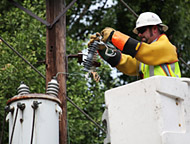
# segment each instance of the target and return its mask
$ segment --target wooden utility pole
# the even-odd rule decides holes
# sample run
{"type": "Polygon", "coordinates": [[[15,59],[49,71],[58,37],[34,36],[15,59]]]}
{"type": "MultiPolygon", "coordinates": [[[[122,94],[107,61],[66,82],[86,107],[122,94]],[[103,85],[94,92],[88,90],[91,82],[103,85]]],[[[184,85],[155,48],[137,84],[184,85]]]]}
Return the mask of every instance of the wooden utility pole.
{"type": "MultiPolygon", "coordinates": [[[[48,85],[47,84],[52,78],[54,76],[59,72],[66,72],[66,16],[64,15],[55,24],[51,29],[47,28],[47,32],[46,37],[47,40],[46,45],[46,86],[48,85]]],[[[62,103],[62,113],[59,130],[60,136],[60,144],[66,144],[67,142],[67,130],[66,115],[67,117],[66,108],[66,76],[62,74],[60,74],[57,79],[60,86],[58,97],[62,103]]],[[[46,0],[46,12],[47,22],[52,23],[57,16],[63,11],[66,5],[65,0],[46,0]]]]}

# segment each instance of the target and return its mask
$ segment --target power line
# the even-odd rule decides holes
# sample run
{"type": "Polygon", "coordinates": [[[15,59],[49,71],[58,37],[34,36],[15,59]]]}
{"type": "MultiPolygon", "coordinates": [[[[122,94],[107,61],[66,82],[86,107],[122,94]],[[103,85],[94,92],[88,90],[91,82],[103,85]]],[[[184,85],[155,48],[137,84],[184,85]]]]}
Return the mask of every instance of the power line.
{"type": "Polygon", "coordinates": [[[45,76],[39,71],[28,61],[16,50],[11,46],[0,36],[0,38],[12,51],[16,54],[26,63],[34,70],[42,77],[45,79],[45,76]]]}
{"type": "Polygon", "coordinates": [[[137,19],[138,17],[138,16],[133,9],[130,8],[128,4],[127,4],[122,0],[120,0],[127,8],[137,19]]]}
{"type": "Polygon", "coordinates": [[[180,57],[179,58],[181,62],[183,62],[190,70],[190,66],[180,57]]]}
{"type": "Polygon", "coordinates": [[[106,131],[99,125],[86,113],[74,103],[73,103],[71,99],[67,97],[67,101],[68,99],[78,110],[82,113],[93,123],[103,132],[106,133],[106,131]]]}

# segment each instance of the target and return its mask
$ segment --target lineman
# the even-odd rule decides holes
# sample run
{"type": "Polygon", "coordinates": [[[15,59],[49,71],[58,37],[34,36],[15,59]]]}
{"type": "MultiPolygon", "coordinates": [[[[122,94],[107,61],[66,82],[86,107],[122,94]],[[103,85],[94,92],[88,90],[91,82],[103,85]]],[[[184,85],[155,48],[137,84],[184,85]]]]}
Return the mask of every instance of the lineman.
{"type": "MultiPolygon", "coordinates": [[[[146,78],[157,75],[166,76],[177,77],[181,77],[181,74],[178,62],[177,52],[176,51],[176,47],[170,43],[167,37],[164,33],[168,30],[167,26],[163,24],[161,20],[157,14],[150,12],[143,12],[138,18],[136,22],[136,26],[133,31],[136,34],[141,38],[141,42],[134,39],[127,35],[108,27],[101,31],[102,41],[106,43],[109,42],[113,44],[118,50],[114,50],[115,55],[111,57],[105,54],[105,47],[100,46],[98,51],[101,57],[106,61],[113,67],[115,67],[119,70],[125,74],[133,76],[136,75],[140,75],[141,78],[146,78]]],[[[97,35],[92,35],[89,44],[91,44],[95,40],[99,40],[99,33],[95,34],[97,35]]]]}

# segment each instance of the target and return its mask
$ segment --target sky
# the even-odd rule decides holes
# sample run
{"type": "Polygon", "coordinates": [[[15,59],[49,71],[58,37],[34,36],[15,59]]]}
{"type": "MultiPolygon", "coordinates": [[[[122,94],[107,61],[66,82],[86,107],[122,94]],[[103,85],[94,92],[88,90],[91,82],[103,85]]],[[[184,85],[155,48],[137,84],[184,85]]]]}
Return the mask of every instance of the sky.
{"type": "MultiPolygon", "coordinates": [[[[106,1],[104,0],[100,3],[95,4],[97,5],[93,5],[89,8],[92,10],[95,9],[99,6],[102,6],[104,4],[102,3],[106,1]]],[[[115,4],[117,3],[112,1],[114,0],[108,0],[106,4],[106,7],[110,7],[115,4]]]]}

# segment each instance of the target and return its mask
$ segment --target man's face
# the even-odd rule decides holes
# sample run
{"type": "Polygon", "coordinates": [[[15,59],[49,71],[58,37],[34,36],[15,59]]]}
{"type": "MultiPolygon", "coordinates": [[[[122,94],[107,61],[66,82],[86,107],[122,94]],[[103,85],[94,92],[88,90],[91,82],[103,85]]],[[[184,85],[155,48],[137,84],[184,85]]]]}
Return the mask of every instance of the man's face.
{"type": "Polygon", "coordinates": [[[152,27],[140,27],[142,28],[138,28],[138,35],[141,39],[142,42],[145,42],[149,44],[155,39],[152,31],[152,27]]]}

